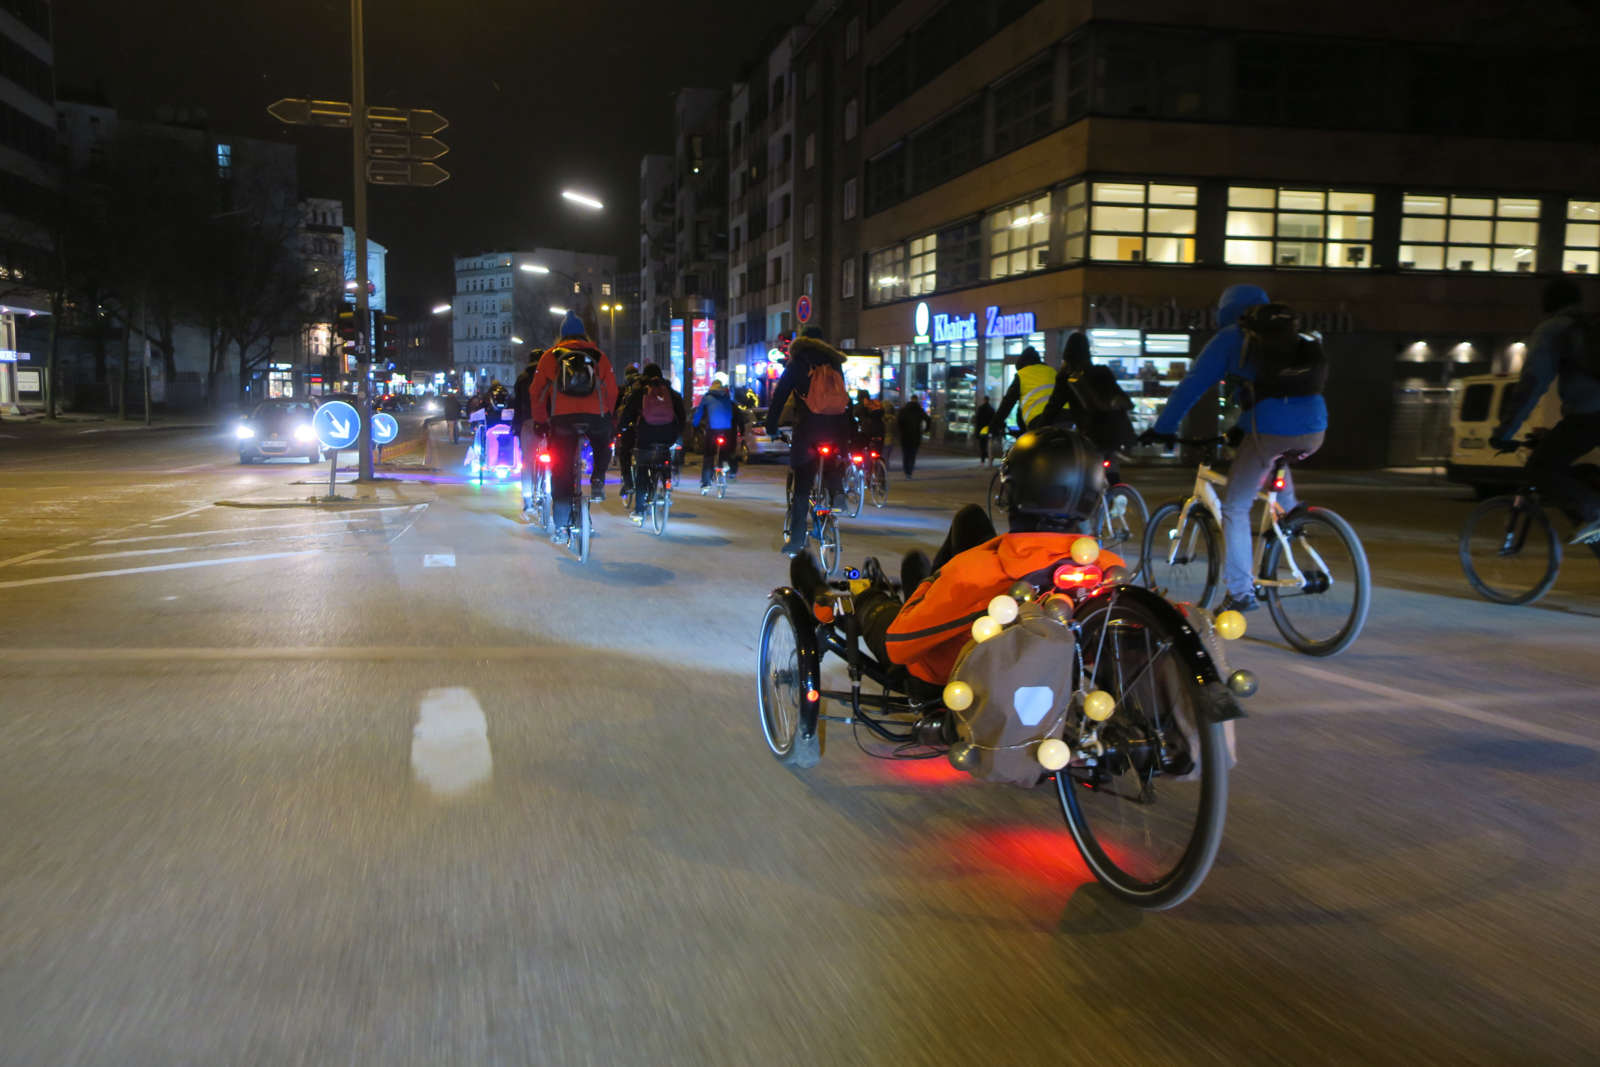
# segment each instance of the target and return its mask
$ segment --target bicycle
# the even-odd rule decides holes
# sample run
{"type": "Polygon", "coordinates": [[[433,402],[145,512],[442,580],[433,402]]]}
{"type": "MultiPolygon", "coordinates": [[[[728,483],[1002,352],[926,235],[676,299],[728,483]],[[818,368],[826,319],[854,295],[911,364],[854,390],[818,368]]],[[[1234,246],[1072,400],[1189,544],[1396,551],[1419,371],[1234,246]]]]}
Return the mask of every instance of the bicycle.
{"type": "Polygon", "coordinates": [[[593,460],[592,449],[585,434],[586,426],[581,424],[573,428],[574,438],[572,479],[573,483],[571,506],[572,513],[577,519],[576,524],[552,529],[552,540],[574,552],[580,562],[588,562],[592,534],[591,505],[589,486],[593,460]]]}
{"type": "MultiPolygon", "coordinates": [[[[817,450],[821,460],[810,491],[811,537],[818,542],[820,559],[824,572],[830,576],[836,573],[842,560],[842,548],[837,518],[824,485],[824,475],[833,451],[832,446],[820,445],[817,450]]],[[[792,507],[796,488],[793,468],[791,466],[786,477],[785,511],[783,534],[785,542],[791,541],[792,531],[792,507]]]]}
{"type": "Polygon", "coordinates": [[[702,487],[702,495],[714,491],[718,499],[725,499],[728,487],[730,464],[724,453],[727,442],[726,435],[718,434],[715,439],[716,458],[712,473],[712,480],[709,485],[702,487]]]}
{"type": "Polygon", "coordinates": [[[532,495],[524,503],[524,510],[541,530],[549,530],[552,522],[553,510],[551,491],[551,473],[552,455],[546,446],[538,451],[533,460],[535,466],[532,478],[532,495]]]}
{"type": "Polygon", "coordinates": [[[857,518],[865,502],[870,500],[874,507],[880,509],[886,506],[888,497],[887,470],[879,448],[872,444],[862,449],[851,450],[844,480],[845,502],[843,511],[848,518],[857,518]]]}
{"type": "MultiPolygon", "coordinates": [[[[1106,549],[1122,557],[1130,574],[1138,575],[1141,571],[1149,514],[1145,500],[1135,487],[1119,481],[1108,487],[1102,496],[1093,521],[1085,531],[1097,537],[1106,549]]],[[[989,513],[992,522],[1009,513],[1008,487],[997,469],[993,478],[989,501],[989,513]]],[[[1102,460],[1102,469],[1110,469],[1111,460],[1102,460]]]]}
{"type": "MultiPolygon", "coordinates": [[[[1372,574],[1360,539],[1346,520],[1326,508],[1303,506],[1286,515],[1277,504],[1277,492],[1284,487],[1289,456],[1276,460],[1265,488],[1256,495],[1264,505],[1258,525],[1253,569],[1256,596],[1264,601],[1276,627],[1293,648],[1312,656],[1332,656],[1344,650],[1361,634],[1370,606],[1372,574]]],[[[1216,488],[1228,484],[1228,476],[1202,461],[1189,497],[1162,505],[1151,515],[1144,536],[1143,561],[1145,582],[1173,600],[1188,600],[1204,610],[1211,606],[1222,570],[1222,505],[1216,488]]],[[[1180,442],[1205,447],[1223,442],[1220,437],[1180,442]]]]}
{"type": "MultiPolygon", "coordinates": [[[[634,484],[634,494],[643,494],[644,511],[648,511],[653,532],[658,536],[664,533],[670,511],[674,469],[672,447],[664,445],[647,445],[639,447],[641,459],[636,469],[634,484]]],[[[634,511],[633,519],[642,526],[643,517],[640,511],[634,511]]]]}
{"type": "MultiPolygon", "coordinates": [[[[1562,540],[1542,505],[1539,489],[1529,483],[1515,492],[1490,498],[1473,508],[1459,534],[1459,557],[1467,582],[1478,594],[1495,603],[1517,605],[1532,603],[1547,593],[1557,579],[1564,552],[1562,540]]],[[[1518,449],[1535,447],[1536,435],[1517,441],[1518,449]]]]}

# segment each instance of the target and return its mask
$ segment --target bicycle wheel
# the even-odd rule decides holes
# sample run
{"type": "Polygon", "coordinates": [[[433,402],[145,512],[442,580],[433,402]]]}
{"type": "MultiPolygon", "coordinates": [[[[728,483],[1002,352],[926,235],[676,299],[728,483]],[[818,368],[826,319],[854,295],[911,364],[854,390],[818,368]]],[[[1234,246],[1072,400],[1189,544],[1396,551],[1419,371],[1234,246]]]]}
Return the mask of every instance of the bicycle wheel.
{"type": "Polygon", "coordinates": [[[1108,691],[1117,701],[1112,716],[1097,726],[1083,714],[1081,701],[1075,701],[1065,730],[1068,743],[1092,730],[1102,748],[1098,755],[1087,745],[1077,745],[1073,760],[1055,778],[1061,809],[1079,850],[1095,877],[1117,898],[1141,908],[1165,910],[1183,901],[1201,884],[1215,859],[1225,823],[1229,754],[1224,724],[1217,720],[1212,697],[1198,679],[1204,671],[1191,642],[1179,639],[1183,621],[1167,604],[1147,604],[1132,596],[1113,594],[1086,602],[1079,617],[1084,689],[1108,691]]]}
{"type": "Polygon", "coordinates": [[[868,490],[872,504],[876,508],[884,508],[888,501],[888,475],[887,468],[883,461],[879,459],[874,461],[868,480],[868,490]]]}
{"type": "Polygon", "coordinates": [[[783,525],[783,537],[786,542],[791,539],[792,531],[792,508],[795,488],[794,484],[795,480],[792,467],[786,475],[786,484],[783,525]]]}
{"type": "Polygon", "coordinates": [[[1331,656],[1345,649],[1360,633],[1370,608],[1371,586],[1370,568],[1359,538],[1342,516],[1315,506],[1282,527],[1288,546],[1271,537],[1262,561],[1262,579],[1291,581],[1294,577],[1291,562],[1300,570],[1302,581],[1298,587],[1266,585],[1260,588],[1272,619],[1283,636],[1294,648],[1308,655],[1331,656]]]}
{"type": "Polygon", "coordinates": [[[991,521],[998,523],[1001,518],[1006,516],[1008,512],[1005,483],[1001,480],[1001,470],[997,467],[991,478],[987,500],[988,513],[991,521]]]}
{"type": "MultiPolygon", "coordinates": [[[[785,603],[770,603],[762,621],[758,658],[758,714],[766,741],[774,756],[786,765],[804,768],[815,766],[820,756],[820,742],[814,717],[806,729],[806,700],[807,678],[817,676],[816,662],[806,662],[801,650],[796,621],[785,603]]],[[[810,625],[804,619],[798,625],[810,625]]]]}
{"type": "Polygon", "coordinates": [[[1472,511],[1462,528],[1459,540],[1459,556],[1464,573],[1472,589],[1487,599],[1501,604],[1528,604],[1545,594],[1557,578],[1563,551],[1559,538],[1542,507],[1529,497],[1505,495],[1486,500],[1472,511]]]}
{"type": "Polygon", "coordinates": [[[1192,507],[1180,531],[1177,524],[1182,504],[1170,502],[1155,510],[1145,529],[1141,563],[1145,584],[1175,602],[1190,602],[1201,608],[1207,607],[1215,592],[1221,572],[1220,533],[1209,513],[1198,505],[1192,507]]]}
{"type": "Polygon", "coordinates": [[[1137,490],[1127,484],[1119,483],[1108,490],[1102,510],[1099,540],[1105,549],[1121,557],[1130,575],[1140,575],[1148,517],[1146,504],[1137,490]]]}
{"type": "Polygon", "coordinates": [[[850,474],[845,478],[844,504],[843,513],[853,519],[859,516],[864,501],[865,493],[864,478],[859,468],[852,465],[850,474]]]}
{"type": "Polygon", "coordinates": [[[830,513],[821,521],[817,536],[820,548],[820,561],[825,574],[830,577],[838,573],[842,560],[842,547],[837,517],[830,513]]]}
{"type": "Polygon", "coordinates": [[[651,522],[654,533],[659,536],[664,533],[667,523],[670,507],[670,488],[664,485],[654,493],[651,503],[651,522]]]}
{"type": "Polygon", "coordinates": [[[727,491],[728,480],[726,469],[719,469],[717,473],[716,488],[716,494],[718,499],[725,499],[727,491]]]}
{"type": "Polygon", "coordinates": [[[586,562],[589,557],[591,535],[592,531],[590,512],[590,502],[588,497],[585,493],[577,507],[578,515],[577,527],[574,532],[579,562],[586,562]]]}

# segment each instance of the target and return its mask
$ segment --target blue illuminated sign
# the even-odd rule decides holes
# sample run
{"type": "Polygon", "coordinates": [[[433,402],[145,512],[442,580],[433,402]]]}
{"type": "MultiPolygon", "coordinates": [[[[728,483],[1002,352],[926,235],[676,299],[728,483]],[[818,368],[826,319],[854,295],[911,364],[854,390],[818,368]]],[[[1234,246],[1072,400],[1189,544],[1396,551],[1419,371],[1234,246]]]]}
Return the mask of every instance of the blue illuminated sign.
{"type": "Polygon", "coordinates": [[[932,327],[932,339],[935,344],[956,343],[977,340],[976,315],[972,314],[962,318],[940,313],[933,316],[932,327]]]}
{"type": "Polygon", "coordinates": [[[331,401],[320,405],[313,418],[313,428],[320,442],[325,448],[336,450],[349,448],[356,441],[360,427],[360,420],[355,408],[343,401],[331,401]]]}
{"type": "Polygon", "coordinates": [[[371,425],[372,438],[376,444],[385,445],[392,442],[398,436],[398,423],[391,414],[380,412],[373,415],[371,425]]]}
{"type": "Polygon", "coordinates": [[[989,337],[1006,337],[1027,335],[1035,332],[1036,315],[1032,312],[1024,312],[1001,315],[999,306],[988,306],[985,312],[985,335],[989,337]]]}

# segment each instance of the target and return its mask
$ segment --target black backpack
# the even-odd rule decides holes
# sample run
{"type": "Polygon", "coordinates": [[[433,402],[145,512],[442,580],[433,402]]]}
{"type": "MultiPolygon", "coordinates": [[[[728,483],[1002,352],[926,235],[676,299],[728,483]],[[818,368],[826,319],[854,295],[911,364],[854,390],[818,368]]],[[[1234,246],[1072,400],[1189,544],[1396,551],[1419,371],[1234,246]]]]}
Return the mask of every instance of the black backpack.
{"type": "Polygon", "coordinates": [[[574,397],[587,397],[594,393],[597,381],[596,362],[594,353],[586,349],[562,348],[557,353],[558,362],[556,388],[564,395],[574,397]]]}
{"type": "Polygon", "coordinates": [[[1243,335],[1242,366],[1254,369],[1253,377],[1247,380],[1240,376],[1239,393],[1244,407],[1248,408],[1265,399],[1320,395],[1325,390],[1328,374],[1328,361],[1319,336],[1300,331],[1297,317],[1292,309],[1282,304],[1271,303],[1251,308],[1240,317],[1239,324],[1243,335]]]}
{"type": "Polygon", "coordinates": [[[1103,449],[1119,449],[1131,446],[1137,435],[1130,418],[1133,402],[1116,382],[1114,374],[1109,368],[1097,366],[1071,376],[1067,382],[1073,414],[1078,423],[1077,428],[1103,449]]]}
{"type": "Polygon", "coordinates": [[[1572,317],[1573,323],[1566,336],[1568,355],[1561,362],[1600,380],[1600,315],[1589,313],[1574,313],[1572,317]]]}

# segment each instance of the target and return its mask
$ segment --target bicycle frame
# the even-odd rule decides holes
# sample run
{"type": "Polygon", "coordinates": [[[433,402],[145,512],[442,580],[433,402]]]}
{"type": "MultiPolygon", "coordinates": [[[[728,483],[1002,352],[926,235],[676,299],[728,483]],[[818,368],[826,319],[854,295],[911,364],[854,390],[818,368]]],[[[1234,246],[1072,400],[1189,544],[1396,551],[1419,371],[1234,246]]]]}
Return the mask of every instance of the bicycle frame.
{"type": "MultiPolygon", "coordinates": [[[[1282,511],[1277,502],[1278,492],[1283,488],[1286,465],[1281,459],[1274,467],[1266,489],[1257,493],[1256,499],[1264,503],[1258,526],[1252,567],[1257,587],[1293,588],[1298,589],[1307,586],[1306,578],[1295,557],[1293,542],[1285,535],[1277,520],[1282,511]],[[1279,579],[1261,576],[1261,568],[1270,535],[1277,543],[1293,578],[1279,579]]],[[[1223,528],[1222,507],[1216,487],[1228,485],[1228,476],[1212,470],[1209,464],[1201,463],[1198,468],[1194,487],[1180,509],[1176,526],[1177,530],[1183,530],[1196,501],[1208,511],[1219,529],[1223,528]]],[[[1327,576],[1331,573],[1326,562],[1308,542],[1303,545],[1319,572],[1327,576]]],[[[1181,543],[1175,542],[1169,550],[1168,563],[1175,563],[1181,543]]]]}

